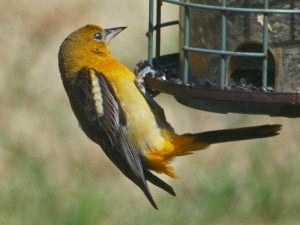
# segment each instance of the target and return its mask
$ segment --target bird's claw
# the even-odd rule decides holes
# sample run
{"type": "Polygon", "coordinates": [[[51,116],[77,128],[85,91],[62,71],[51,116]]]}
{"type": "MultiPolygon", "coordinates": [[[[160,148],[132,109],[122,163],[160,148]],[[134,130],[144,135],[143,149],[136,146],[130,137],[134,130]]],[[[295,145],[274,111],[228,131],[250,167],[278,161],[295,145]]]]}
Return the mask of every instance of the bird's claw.
{"type": "Polygon", "coordinates": [[[140,91],[144,94],[146,93],[145,80],[144,80],[147,75],[151,75],[151,77],[156,77],[157,73],[158,72],[154,70],[149,66],[147,66],[140,71],[138,73],[135,79],[136,86],[138,87],[140,91]]]}

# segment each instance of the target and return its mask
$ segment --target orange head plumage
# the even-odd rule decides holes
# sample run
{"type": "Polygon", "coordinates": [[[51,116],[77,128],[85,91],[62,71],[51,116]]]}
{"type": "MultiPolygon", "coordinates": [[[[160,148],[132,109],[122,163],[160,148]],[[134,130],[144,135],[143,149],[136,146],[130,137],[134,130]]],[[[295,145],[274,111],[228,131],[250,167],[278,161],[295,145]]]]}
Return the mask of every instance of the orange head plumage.
{"type": "Polygon", "coordinates": [[[84,67],[93,65],[108,59],[111,55],[108,46],[109,42],[119,33],[127,27],[118,27],[114,28],[104,29],[96,25],[91,25],[89,24],[71,33],[63,42],[60,48],[59,55],[59,66],[61,71],[63,71],[66,76],[65,78],[72,78],[72,75],[76,74],[78,71],[84,67]]]}

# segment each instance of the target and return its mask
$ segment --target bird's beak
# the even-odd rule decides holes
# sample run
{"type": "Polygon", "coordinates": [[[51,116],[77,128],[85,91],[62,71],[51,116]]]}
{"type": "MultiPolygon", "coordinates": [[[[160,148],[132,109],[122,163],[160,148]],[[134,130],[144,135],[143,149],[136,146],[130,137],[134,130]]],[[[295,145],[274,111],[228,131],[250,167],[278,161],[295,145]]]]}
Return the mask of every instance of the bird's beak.
{"type": "Polygon", "coordinates": [[[122,31],[128,27],[115,27],[117,28],[113,28],[105,29],[105,41],[107,45],[117,34],[118,34],[122,31]]]}

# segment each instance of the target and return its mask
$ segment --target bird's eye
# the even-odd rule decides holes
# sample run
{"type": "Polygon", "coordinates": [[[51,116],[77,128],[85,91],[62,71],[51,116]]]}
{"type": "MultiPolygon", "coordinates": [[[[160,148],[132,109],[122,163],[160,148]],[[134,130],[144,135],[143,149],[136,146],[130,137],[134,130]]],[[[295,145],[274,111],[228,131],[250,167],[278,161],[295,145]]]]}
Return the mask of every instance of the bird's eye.
{"type": "Polygon", "coordinates": [[[101,32],[98,32],[94,34],[94,39],[98,40],[102,40],[103,36],[101,32]]]}

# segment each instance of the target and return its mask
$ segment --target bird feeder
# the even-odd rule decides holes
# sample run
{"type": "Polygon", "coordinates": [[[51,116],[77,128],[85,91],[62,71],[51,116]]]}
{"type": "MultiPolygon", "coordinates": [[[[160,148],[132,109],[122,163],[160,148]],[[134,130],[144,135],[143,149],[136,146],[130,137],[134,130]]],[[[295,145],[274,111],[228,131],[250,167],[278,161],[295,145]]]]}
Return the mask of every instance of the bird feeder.
{"type": "Polygon", "coordinates": [[[300,117],[300,1],[292,0],[259,0],[255,1],[249,0],[242,1],[236,0],[217,0],[213,1],[205,0],[149,0],[148,59],[150,66],[164,75],[164,79],[160,77],[147,77],[146,84],[149,89],[173,95],[181,103],[188,106],[208,111],[223,113],[232,112],[254,114],[267,114],[273,116],[300,117]],[[168,26],[179,26],[179,52],[167,55],[161,55],[161,30],[168,26]],[[162,10],[164,4],[173,4],[178,6],[179,14],[178,21],[161,21],[162,10]]]}

